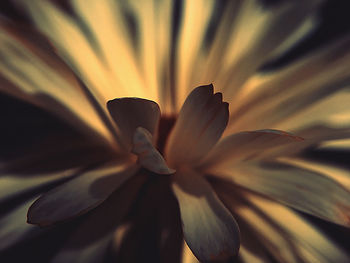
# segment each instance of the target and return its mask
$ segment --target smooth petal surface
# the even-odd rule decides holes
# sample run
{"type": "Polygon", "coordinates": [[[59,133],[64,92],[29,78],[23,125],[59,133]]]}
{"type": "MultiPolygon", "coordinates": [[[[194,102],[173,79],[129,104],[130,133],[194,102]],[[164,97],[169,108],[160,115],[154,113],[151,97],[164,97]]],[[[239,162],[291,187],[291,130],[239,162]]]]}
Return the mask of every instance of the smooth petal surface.
{"type": "Polygon", "coordinates": [[[231,166],[236,162],[252,159],[265,158],[269,156],[269,154],[273,148],[287,144],[291,144],[303,141],[302,137],[295,136],[286,132],[277,130],[258,130],[256,131],[250,131],[238,133],[224,138],[216,145],[201,163],[201,167],[207,169],[217,169],[225,164],[231,166]]]}
{"type": "Polygon", "coordinates": [[[287,205],[318,217],[341,225],[350,226],[350,191],[336,181],[319,173],[314,171],[293,166],[280,160],[279,162],[263,163],[248,162],[222,171],[217,175],[227,179],[239,185],[267,196],[287,205]]]}
{"type": "Polygon", "coordinates": [[[174,176],[174,182],[172,186],[174,192],[179,202],[180,211],[185,239],[188,245],[198,259],[205,262],[212,261],[228,260],[236,256],[238,252],[240,244],[240,235],[238,226],[234,218],[218,198],[205,178],[193,171],[189,170],[183,170],[177,172],[174,176]]]}
{"type": "Polygon", "coordinates": [[[147,130],[153,137],[153,141],[154,143],[157,137],[157,132],[160,115],[160,110],[158,105],[154,102],[149,100],[137,98],[122,98],[112,100],[107,102],[107,107],[112,117],[117,125],[119,129],[121,138],[124,143],[127,150],[129,151],[132,149],[133,141],[133,137],[134,133],[139,126],[147,130]]]}
{"type": "Polygon", "coordinates": [[[153,145],[152,142],[152,135],[145,129],[141,127],[138,127],[135,132],[133,138],[133,147],[132,152],[138,156],[138,163],[145,168],[155,173],[160,174],[169,175],[175,173],[175,170],[168,167],[163,157],[153,145]]]}
{"type": "MultiPolygon", "coordinates": [[[[271,255],[277,262],[298,263],[322,262],[343,263],[348,262],[348,256],[344,250],[332,240],[310,223],[303,217],[294,211],[272,200],[242,189],[223,181],[214,180],[213,186],[221,199],[236,218],[240,227],[242,235],[242,246],[249,250],[250,254],[262,260],[262,262],[271,262],[271,255]]],[[[252,261],[243,261],[249,263],[255,261],[253,256],[252,261]]],[[[241,249],[240,254],[244,259],[246,253],[241,254],[241,249]]]]}
{"type": "Polygon", "coordinates": [[[79,175],[75,178],[59,186],[44,194],[37,200],[33,203],[28,212],[28,223],[35,224],[42,226],[50,225],[62,221],[66,220],[86,212],[99,204],[136,172],[138,168],[136,166],[126,167],[122,165],[114,163],[109,163],[108,165],[96,168],[96,169],[87,171],[79,175]]]}
{"type": "Polygon", "coordinates": [[[92,263],[103,262],[105,253],[106,253],[117,228],[120,227],[125,217],[129,213],[142,185],[145,181],[146,177],[139,174],[126,182],[125,185],[112,194],[106,201],[89,214],[87,218],[80,224],[57,254],[52,261],[54,263],[64,263],[68,262],[87,263],[92,263]]]}
{"type": "MultiPolygon", "coordinates": [[[[284,68],[257,76],[244,86],[245,94],[237,98],[235,109],[231,111],[230,121],[226,132],[235,132],[244,130],[261,129],[268,127],[296,132],[316,122],[327,123],[336,123],[332,119],[336,121],[335,114],[335,110],[340,113],[347,114],[348,108],[344,107],[344,103],[331,103],[330,100],[345,100],[345,98],[335,94],[340,90],[348,87],[349,79],[350,52],[348,47],[350,42],[350,37],[348,36],[335,41],[326,47],[321,48],[284,68]]],[[[343,95],[348,97],[344,91],[343,95]]]]}
{"type": "Polygon", "coordinates": [[[227,124],[229,112],[228,111],[228,104],[222,101],[222,94],[220,93],[213,94],[213,88],[212,84],[207,86],[200,86],[193,90],[186,100],[180,112],[175,125],[168,139],[165,151],[166,158],[170,166],[174,168],[180,164],[193,164],[205,156],[210,149],[214,146],[221,136],[227,124]]]}
{"type": "Polygon", "coordinates": [[[29,192],[36,189],[68,179],[75,175],[77,171],[76,169],[71,169],[73,170],[69,170],[61,172],[49,174],[40,174],[36,176],[19,176],[15,174],[10,174],[0,176],[0,204],[10,199],[29,192]]]}
{"type": "Polygon", "coordinates": [[[68,66],[56,55],[46,39],[33,29],[24,27],[16,27],[7,23],[2,19],[0,19],[0,68],[1,72],[0,81],[0,91],[6,93],[40,107],[58,116],[83,133],[100,140],[103,143],[109,146],[117,147],[114,140],[111,132],[100,117],[99,113],[90,100],[91,98],[81,86],[68,66]],[[30,38],[25,36],[30,34],[30,38]]]}

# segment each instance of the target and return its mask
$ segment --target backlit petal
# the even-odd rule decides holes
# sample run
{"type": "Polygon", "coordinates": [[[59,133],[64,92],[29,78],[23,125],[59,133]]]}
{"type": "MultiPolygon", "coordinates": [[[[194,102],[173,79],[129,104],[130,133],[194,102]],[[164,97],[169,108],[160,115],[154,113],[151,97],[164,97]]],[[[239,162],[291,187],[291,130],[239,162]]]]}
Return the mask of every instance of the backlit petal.
{"type": "Polygon", "coordinates": [[[167,142],[165,153],[166,158],[170,165],[175,167],[180,164],[192,164],[198,161],[205,156],[210,149],[214,146],[221,136],[227,124],[228,118],[228,104],[222,101],[222,94],[220,93],[213,94],[213,88],[212,84],[207,86],[200,86],[193,90],[186,100],[180,112],[177,120],[167,142]]]}
{"type": "Polygon", "coordinates": [[[201,163],[201,167],[207,169],[214,169],[223,165],[232,165],[237,162],[248,159],[255,159],[267,157],[273,148],[287,144],[293,144],[304,140],[301,137],[295,136],[286,132],[277,130],[258,130],[256,131],[250,131],[238,133],[224,138],[218,143],[201,163]]]}
{"type": "Polygon", "coordinates": [[[311,170],[296,167],[293,165],[287,164],[280,160],[280,162],[262,163],[247,162],[222,171],[221,176],[235,183],[253,191],[263,194],[284,204],[329,221],[346,226],[350,226],[350,191],[333,179],[311,170]]]}

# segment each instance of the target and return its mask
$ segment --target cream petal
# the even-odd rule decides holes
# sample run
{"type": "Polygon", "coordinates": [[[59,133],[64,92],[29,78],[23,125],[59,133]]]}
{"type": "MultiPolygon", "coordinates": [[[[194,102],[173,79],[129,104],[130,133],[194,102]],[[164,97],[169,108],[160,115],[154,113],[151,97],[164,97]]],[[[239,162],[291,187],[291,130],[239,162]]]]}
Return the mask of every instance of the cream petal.
{"type": "Polygon", "coordinates": [[[181,217],[183,225],[183,230],[185,239],[188,245],[195,255],[201,261],[227,260],[236,256],[238,252],[240,244],[240,236],[238,226],[234,218],[218,198],[207,181],[201,175],[194,171],[188,170],[183,170],[177,172],[173,177],[173,183],[172,187],[179,204],[181,217]]]}
{"type": "MultiPolygon", "coordinates": [[[[215,85],[222,87],[224,93],[231,105],[235,105],[237,93],[248,78],[252,76],[271,56],[275,55],[274,52],[285,45],[287,41],[291,41],[290,36],[297,32],[308,17],[312,14],[316,12],[322,1],[307,1],[299,2],[295,1],[281,2],[270,7],[263,8],[260,1],[252,0],[247,0],[242,3],[235,26],[230,33],[227,48],[224,54],[228,54],[220,64],[221,66],[220,75],[216,77],[215,85]]],[[[294,38],[295,42],[301,38],[294,38]]]]}
{"type": "Polygon", "coordinates": [[[157,137],[158,128],[160,115],[160,110],[158,104],[152,101],[144,99],[136,98],[121,98],[108,101],[107,106],[110,114],[115,122],[119,128],[121,137],[124,144],[125,144],[126,150],[131,151],[133,143],[133,135],[138,127],[142,127],[152,134],[153,138],[153,142],[155,142],[157,137]]]}
{"type": "Polygon", "coordinates": [[[83,133],[100,140],[107,145],[117,147],[113,137],[113,133],[101,118],[99,110],[101,110],[91,103],[91,98],[78,82],[74,75],[61,59],[59,59],[47,42],[39,33],[31,29],[25,27],[19,28],[6,23],[0,18],[0,67],[1,71],[0,78],[1,85],[0,90],[4,92],[38,106],[58,116],[83,133]],[[31,37],[26,37],[27,32],[31,32],[31,37]]]}
{"type": "Polygon", "coordinates": [[[241,188],[231,185],[224,181],[214,181],[213,186],[221,199],[234,215],[241,227],[242,239],[242,245],[251,252],[257,255],[265,262],[270,262],[266,256],[260,255],[259,252],[266,252],[279,262],[296,263],[305,262],[330,262],[334,263],[339,262],[343,263],[348,262],[349,256],[329,238],[299,214],[292,210],[278,203],[251,192],[246,191],[241,188]],[[251,243],[257,243],[258,247],[250,247],[251,243]],[[246,243],[243,242],[247,235],[246,243]]]}
{"type": "Polygon", "coordinates": [[[286,132],[277,130],[259,130],[253,131],[242,132],[228,136],[220,140],[209,153],[201,162],[200,167],[207,170],[213,169],[214,170],[222,166],[227,165],[232,166],[233,164],[243,160],[265,158],[269,156],[269,152],[274,148],[283,145],[288,144],[292,145],[304,140],[301,137],[295,136],[286,132]]]}
{"type": "Polygon", "coordinates": [[[89,28],[83,28],[82,22],[64,12],[53,3],[49,1],[33,0],[30,4],[26,1],[20,0],[15,1],[26,11],[36,26],[54,45],[58,53],[62,58],[70,67],[84,82],[97,100],[102,108],[108,99],[125,95],[125,94],[118,92],[118,81],[111,76],[111,71],[104,65],[100,48],[97,44],[93,34],[89,34],[89,28]]]}
{"type": "Polygon", "coordinates": [[[228,104],[222,101],[222,97],[221,93],[213,94],[213,88],[212,84],[207,86],[200,86],[193,90],[186,100],[180,112],[177,120],[167,142],[165,153],[166,159],[171,167],[175,167],[180,164],[193,164],[205,156],[210,149],[214,146],[221,136],[227,124],[228,114],[228,104]]]}
{"type": "Polygon", "coordinates": [[[338,247],[335,243],[326,236],[319,230],[293,211],[285,207],[270,200],[260,197],[252,195],[248,195],[249,201],[285,231],[287,235],[290,235],[291,239],[294,240],[298,250],[302,257],[307,262],[320,262],[345,263],[349,261],[349,255],[338,247]]]}
{"type": "Polygon", "coordinates": [[[168,167],[164,159],[160,153],[155,148],[152,143],[152,135],[145,129],[139,126],[134,133],[133,140],[133,147],[132,152],[138,156],[138,163],[145,168],[155,173],[160,174],[169,175],[175,173],[175,170],[168,167]]]}
{"type": "Polygon", "coordinates": [[[209,24],[212,13],[213,13],[215,1],[201,0],[195,0],[191,1],[184,1],[181,11],[182,16],[179,19],[179,30],[176,48],[176,72],[177,76],[176,91],[177,106],[176,110],[178,111],[193,87],[202,83],[198,82],[192,83],[191,79],[198,69],[198,63],[197,58],[202,52],[202,43],[204,42],[205,34],[209,24]]]}
{"type": "MultiPolygon", "coordinates": [[[[145,86],[144,81],[142,78],[139,66],[140,61],[137,59],[137,55],[132,41],[124,11],[127,1],[99,0],[91,0],[87,4],[85,0],[72,0],[71,3],[76,15],[75,22],[85,25],[88,30],[89,34],[85,32],[77,32],[84,34],[87,39],[94,43],[96,47],[93,51],[98,54],[98,58],[103,62],[101,66],[101,72],[105,75],[105,79],[109,78],[109,87],[98,89],[102,93],[106,92],[106,98],[111,98],[129,96],[135,96],[157,100],[157,93],[155,87],[145,86]]],[[[74,58],[75,64],[83,69],[82,74],[89,74],[88,67],[93,65],[84,65],[88,59],[75,52],[75,47],[67,46],[62,47],[74,58]]],[[[59,41],[68,41],[63,39],[56,39],[56,43],[59,41]]],[[[96,76],[85,76],[85,78],[93,78],[96,76]]],[[[130,18],[132,13],[127,10],[130,18]]],[[[147,37],[153,40],[153,37],[147,37]]]]}
{"type": "Polygon", "coordinates": [[[44,194],[32,204],[28,212],[28,223],[35,224],[42,226],[50,225],[62,221],[66,220],[86,212],[95,207],[105,200],[106,198],[129,178],[137,172],[138,167],[121,165],[113,162],[101,167],[86,171],[79,175],[75,178],[55,188],[44,194]]]}
{"type": "Polygon", "coordinates": [[[294,208],[335,223],[346,226],[350,226],[350,191],[336,181],[331,178],[310,170],[297,167],[283,162],[282,160],[266,163],[253,161],[240,164],[230,168],[225,168],[216,175],[227,179],[238,185],[267,196],[294,208]]]}
{"type": "MultiPolygon", "coordinates": [[[[327,47],[318,50],[282,69],[257,76],[245,85],[246,94],[237,97],[238,101],[235,105],[235,109],[231,111],[230,121],[226,132],[229,133],[257,128],[260,129],[267,127],[292,131],[296,131],[308,125],[328,122],[332,125],[338,121],[333,117],[335,112],[347,113],[347,109],[343,102],[330,104],[330,100],[334,101],[342,99],[338,91],[347,87],[350,75],[348,70],[350,61],[350,53],[348,48],[350,41],[350,37],[345,37],[336,41],[327,47]],[[329,114],[324,110],[326,105],[331,108],[329,114]]],[[[345,96],[347,91],[345,90],[340,92],[345,96]]]]}
{"type": "Polygon", "coordinates": [[[122,222],[127,214],[128,214],[137,196],[142,185],[145,181],[146,177],[138,174],[138,175],[125,182],[124,186],[114,193],[102,204],[89,214],[87,218],[80,224],[68,239],[52,261],[54,263],[65,263],[67,262],[88,263],[102,262],[109,245],[110,245],[116,229],[121,226],[122,222]]]}

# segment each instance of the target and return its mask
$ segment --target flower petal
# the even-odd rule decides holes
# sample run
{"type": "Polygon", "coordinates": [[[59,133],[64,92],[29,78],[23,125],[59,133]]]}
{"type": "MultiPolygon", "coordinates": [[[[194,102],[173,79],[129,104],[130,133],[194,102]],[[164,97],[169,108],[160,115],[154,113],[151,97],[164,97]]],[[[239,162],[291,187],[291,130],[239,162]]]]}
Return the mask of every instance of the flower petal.
{"type": "Polygon", "coordinates": [[[237,255],[240,244],[240,236],[238,226],[234,218],[218,198],[205,178],[193,171],[187,170],[183,170],[177,172],[174,176],[173,190],[179,202],[181,217],[183,224],[183,229],[186,242],[195,255],[200,261],[221,260],[227,260],[237,255]]]}
{"type": "Polygon", "coordinates": [[[213,88],[212,84],[207,86],[200,86],[193,90],[186,100],[180,112],[175,125],[169,137],[165,150],[167,160],[170,166],[175,167],[179,164],[185,164],[197,162],[206,155],[209,150],[214,146],[221,136],[227,124],[229,112],[228,111],[228,104],[222,101],[222,94],[220,93],[213,94],[213,88]]]}
{"type": "Polygon", "coordinates": [[[89,262],[94,263],[99,262],[103,262],[104,254],[109,246],[117,228],[121,226],[121,224],[125,217],[129,212],[137,196],[142,185],[145,181],[146,177],[140,174],[139,174],[126,182],[124,186],[111,195],[107,200],[93,211],[88,216],[77,228],[72,234],[62,248],[57,254],[52,261],[54,263],[61,263],[70,262],[85,263],[89,262]]]}
{"type": "Polygon", "coordinates": [[[263,262],[271,262],[266,259],[266,254],[273,257],[276,261],[281,262],[295,263],[304,262],[331,262],[333,263],[340,262],[344,263],[349,261],[349,257],[341,247],[310,223],[303,217],[291,209],[254,193],[246,191],[239,187],[234,187],[226,182],[215,180],[213,186],[221,199],[234,215],[241,227],[242,239],[242,246],[246,245],[252,253],[258,253],[260,259],[265,259],[263,262]],[[251,243],[256,243],[258,247],[252,247],[251,243]],[[265,257],[258,252],[265,252],[265,257]]]}
{"type": "Polygon", "coordinates": [[[239,98],[234,110],[231,111],[230,122],[226,132],[240,131],[267,127],[291,131],[297,131],[304,126],[318,122],[324,123],[328,121],[336,111],[346,113],[347,109],[342,101],[347,100],[338,95],[336,98],[328,98],[333,94],[348,86],[350,75],[348,69],[350,65],[350,52],[348,47],[350,43],[350,37],[346,36],[325,47],[318,50],[296,61],[287,67],[268,73],[258,76],[245,86],[246,94],[239,98]],[[330,106],[330,113],[324,110],[330,106]],[[334,103],[335,100],[339,100],[339,103],[334,103]]]}
{"type": "Polygon", "coordinates": [[[110,164],[88,171],[42,195],[39,199],[35,201],[28,211],[28,223],[35,224],[42,226],[50,225],[73,217],[86,212],[95,207],[103,201],[115,190],[136,172],[138,168],[134,166],[128,167],[122,166],[115,163],[110,163],[110,164]]]}
{"type": "Polygon", "coordinates": [[[90,102],[90,98],[84,89],[83,89],[70,69],[54,52],[47,41],[37,32],[32,29],[10,26],[0,18],[0,68],[1,72],[0,81],[0,90],[15,97],[40,107],[60,117],[85,134],[87,134],[96,139],[99,138],[104,143],[110,147],[116,145],[111,132],[100,117],[94,106],[90,102]],[[29,33],[30,31],[31,37],[26,37],[29,33]]]}
{"type": "Polygon", "coordinates": [[[295,136],[286,132],[277,130],[259,130],[255,131],[250,131],[238,133],[224,138],[216,145],[201,163],[201,167],[207,169],[216,169],[226,164],[231,166],[237,162],[248,159],[255,159],[268,156],[268,153],[274,148],[283,145],[296,143],[303,140],[301,137],[295,136]]]}
{"type": "Polygon", "coordinates": [[[281,160],[277,162],[266,163],[260,162],[249,162],[229,168],[225,169],[218,173],[218,176],[225,178],[239,185],[251,190],[265,195],[278,201],[294,208],[332,222],[346,226],[350,226],[350,191],[333,179],[311,170],[296,167],[281,160]]]}
{"type": "Polygon", "coordinates": [[[138,156],[138,160],[139,164],[150,171],[154,172],[154,173],[167,175],[175,173],[175,170],[168,167],[164,159],[160,153],[155,148],[152,143],[152,135],[145,129],[141,127],[138,127],[135,132],[133,138],[133,147],[132,152],[138,156]]]}
{"type": "Polygon", "coordinates": [[[30,205],[35,199],[34,200],[30,200],[16,207],[5,215],[0,217],[0,252],[5,250],[20,241],[26,240],[28,238],[35,236],[44,232],[45,231],[34,226],[27,224],[26,219],[26,214],[30,205]]]}
{"type": "Polygon", "coordinates": [[[125,145],[126,148],[129,152],[132,148],[133,140],[133,135],[136,129],[140,127],[144,128],[149,131],[152,135],[155,143],[157,136],[158,123],[159,125],[160,111],[159,106],[154,102],[149,100],[137,98],[121,98],[112,100],[107,102],[107,107],[111,115],[118,127],[120,131],[120,135],[125,145]]]}

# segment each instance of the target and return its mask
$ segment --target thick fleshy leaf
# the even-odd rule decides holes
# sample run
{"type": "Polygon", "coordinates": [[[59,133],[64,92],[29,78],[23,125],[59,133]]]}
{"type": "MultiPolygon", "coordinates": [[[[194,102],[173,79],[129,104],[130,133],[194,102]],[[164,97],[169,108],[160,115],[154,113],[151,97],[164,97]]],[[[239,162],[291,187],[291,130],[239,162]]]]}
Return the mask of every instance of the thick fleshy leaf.
{"type": "Polygon", "coordinates": [[[265,195],[289,206],[329,221],[346,226],[350,226],[350,191],[336,181],[331,178],[314,171],[297,167],[293,165],[287,164],[281,161],[268,163],[258,162],[249,162],[232,167],[223,169],[218,175],[246,188],[265,195]]]}
{"type": "Polygon", "coordinates": [[[137,98],[121,98],[112,100],[107,102],[107,107],[111,115],[118,127],[122,141],[125,145],[126,148],[129,152],[132,148],[133,142],[133,137],[134,133],[138,127],[142,127],[152,134],[153,138],[153,142],[155,142],[157,137],[157,131],[159,122],[160,114],[160,110],[158,105],[154,102],[149,100],[137,98]]]}
{"type": "Polygon", "coordinates": [[[178,164],[193,164],[197,162],[207,154],[210,149],[214,146],[221,136],[227,124],[229,112],[228,111],[228,104],[222,101],[222,94],[220,93],[213,94],[213,88],[212,84],[207,86],[200,86],[193,90],[186,100],[180,112],[177,120],[167,142],[165,152],[166,158],[170,166],[175,168],[178,164]]]}
{"type": "Polygon", "coordinates": [[[236,256],[238,252],[240,244],[240,236],[238,226],[234,218],[218,198],[212,189],[208,181],[195,171],[189,170],[180,170],[173,177],[174,181],[172,187],[179,204],[185,240],[190,248],[198,259],[202,261],[228,260],[236,256]]]}
{"type": "Polygon", "coordinates": [[[102,204],[89,214],[87,218],[80,224],[51,262],[56,263],[72,262],[83,263],[92,262],[90,263],[102,262],[109,246],[115,234],[115,230],[119,227],[122,227],[122,223],[125,217],[129,212],[137,196],[142,185],[145,181],[146,177],[141,174],[139,174],[127,181],[120,189],[115,192],[102,204]]]}
{"type": "Polygon", "coordinates": [[[90,170],[89,170],[79,175],[75,178],[59,186],[44,194],[37,200],[33,203],[28,212],[28,223],[35,224],[42,226],[49,225],[66,220],[86,212],[100,204],[103,201],[114,191],[136,172],[138,168],[134,166],[125,167],[127,166],[116,163],[110,163],[107,165],[90,170]]]}
{"type": "Polygon", "coordinates": [[[175,173],[175,170],[168,167],[163,157],[153,145],[152,142],[152,135],[145,129],[141,127],[138,127],[135,132],[133,138],[133,145],[132,152],[138,156],[138,163],[145,168],[155,173],[160,174],[169,175],[175,173]]]}
{"type": "Polygon", "coordinates": [[[226,164],[230,166],[240,161],[262,158],[267,157],[273,148],[281,146],[281,145],[297,143],[303,140],[301,137],[295,136],[286,132],[277,130],[258,130],[256,131],[250,131],[238,133],[224,138],[216,145],[201,163],[201,167],[207,169],[214,169],[226,164]]]}

